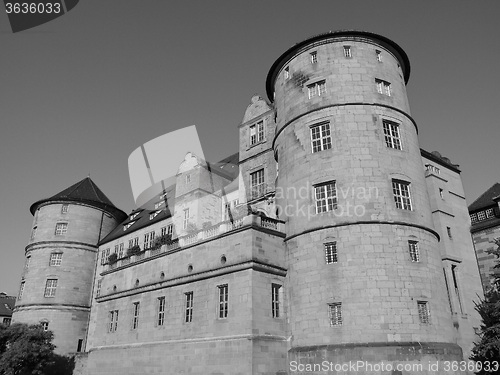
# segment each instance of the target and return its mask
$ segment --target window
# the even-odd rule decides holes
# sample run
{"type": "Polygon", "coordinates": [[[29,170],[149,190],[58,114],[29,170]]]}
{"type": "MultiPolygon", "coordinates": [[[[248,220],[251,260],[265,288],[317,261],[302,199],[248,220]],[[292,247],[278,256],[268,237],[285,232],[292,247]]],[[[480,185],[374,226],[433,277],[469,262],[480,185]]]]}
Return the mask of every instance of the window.
{"type": "Polygon", "coordinates": [[[106,248],[108,249],[103,249],[101,253],[101,265],[105,265],[109,256],[110,252],[110,248],[106,248]]]}
{"type": "Polygon", "coordinates": [[[391,85],[390,83],[379,79],[375,79],[376,84],[377,88],[377,92],[384,95],[391,96],[391,85]]]}
{"type": "Polygon", "coordinates": [[[51,253],[49,266],[60,266],[62,262],[62,253],[51,253]]]}
{"type": "Polygon", "coordinates": [[[330,264],[337,263],[338,260],[337,255],[337,246],[336,242],[329,242],[331,243],[326,243],[324,244],[325,254],[326,264],[330,264]]]}
{"type": "Polygon", "coordinates": [[[129,217],[130,220],[134,220],[139,214],[139,212],[135,212],[137,213],[132,213],[129,217]]]}
{"type": "Polygon", "coordinates": [[[453,305],[452,304],[450,291],[449,287],[448,280],[445,268],[443,268],[445,282],[445,286],[446,286],[448,300],[450,308],[450,312],[453,313],[454,311],[453,305]]]}
{"type": "Polygon", "coordinates": [[[317,59],[317,52],[315,51],[310,53],[310,60],[312,64],[316,64],[318,60],[317,59]]]}
{"type": "Polygon", "coordinates": [[[3,319],[3,324],[6,326],[10,326],[11,322],[11,318],[5,317],[3,319]]]}
{"type": "Polygon", "coordinates": [[[21,300],[24,292],[25,286],[25,281],[22,281],[21,284],[18,297],[18,300],[21,300]]]}
{"type": "Polygon", "coordinates": [[[185,322],[188,323],[192,322],[193,312],[193,292],[188,292],[186,293],[185,294],[186,301],[185,318],[185,322]]]}
{"type": "Polygon", "coordinates": [[[128,223],[124,225],[123,226],[123,230],[125,231],[130,228],[134,223],[135,225],[135,221],[133,221],[128,223]]]}
{"type": "Polygon", "coordinates": [[[188,224],[189,220],[190,212],[189,208],[185,209],[184,210],[183,227],[183,229],[187,229],[188,224]]]}
{"type": "Polygon", "coordinates": [[[35,237],[37,229],[37,226],[33,227],[31,234],[30,240],[33,241],[35,237]]]}
{"type": "Polygon", "coordinates": [[[383,127],[385,142],[387,147],[396,149],[401,151],[401,141],[399,129],[399,125],[393,122],[387,120],[383,120],[383,127]]]}
{"type": "Polygon", "coordinates": [[[473,224],[477,222],[478,222],[478,217],[476,213],[470,215],[471,223],[473,224]]]}
{"type": "Polygon", "coordinates": [[[418,262],[420,261],[420,257],[418,245],[418,241],[416,241],[410,240],[409,242],[408,240],[408,245],[410,257],[412,262],[418,262]]]}
{"type": "Polygon", "coordinates": [[[102,279],[100,279],[97,281],[96,296],[97,297],[101,296],[100,295],[100,293],[102,285],[102,279]]]}
{"type": "Polygon", "coordinates": [[[289,79],[290,78],[289,67],[286,67],[284,70],[284,76],[285,80],[289,79]]]}
{"type": "Polygon", "coordinates": [[[218,317],[219,319],[223,319],[227,318],[228,314],[228,286],[229,285],[225,284],[223,285],[219,285],[218,288],[219,300],[218,317]]]}
{"type": "Polygon", "coordinates": [[[485,212],[486,216],[486,218],[490,218],[494,217],[494,210],[493,208],[489,208],[491,209],[487,209],[485,212]]]}
{"type": "Polygon", "coordinates": [[[449,239],[452,239],[452,236],[451,227],[445,227],[447,228],[447,232],[449,239]]]}
{"type": "Polygon", "coordinates": [[[162,210],[158,210],[150,214],[149,219],[150,220],[154,219],[158,214],[162,212],[162,210]]]}
{"type": "Polygon", "coordinates": [[[41,322],[40,323],[41,327],[42,326],[43,331],[46,331],[44,332],[48,331],[49,323],[48,321],[43,321],[41,322]]]}
{"type": "Polygon", "coordinates": [[[166,203],[165,202],[163,199],[162,201],[155,203],[154,208],[156,210],[157,210],[166,203]]]}
{"type": "Polygon", "coordinates": [[[61,208],[61,213],[63,214],[68,212],[69,205],[67,204],[63,204],[61,208]]]}
{"type": "Polygon", "coordinates": [[[28,256],[26,257],[25,268],[29,268],[31,260],[31,256],[28,256]]]}
{"type": "Polygon", "coordinates": [[[344,56],[347,58],[351,58],[352,56],[351,51],[351,47],[349,46],[345,46],[343,47],[344,49],[344,56]]]}
{"type": "Polygon", "coordinates": [[[111,310],[109,313],[109,326],[108,328],[109,332],[116,332],[117,328],[119,312],[119,310],[111,310]]]}
{"type": "Polygon", "coordinates": [[[121,259],[123,257],[124,251],[124,244],[123,242],[119,244],[118,259],[121,259]]]}
{"type": "Polygon", "coordinates": [[[309,99],[310,99],[316,96],[321,96],[325,94],[326,92],[326,85],[324,80],[323,80],[307,86],[308,90],[308,95],[309,99]]]}
{"type": "Polygon", "coordinates": [[[312,153],[313,153],[333,148],[332,147],[330,126],[329,122],[324,122],[326,123],[317,124],[310,127],[311,135],[311,139],[312,153]]]}
{"type": "Polygon", "coordinates": [[[139,302],[135,302],[133,305],[133,316],[132,329],[137,329],[139,324],[139,312],[140,304],[139,302]]]}
{"type": "Polygon", "coordinates": [[[262,120],[255,124],[250,126],[250,144],[253,145],[262,142],[264,139],[264,123],[262,120]]]}
{"type": "Polygon", "coordinates": [[[185,177],[185,183],[188,184],[191,182],[191,175],[189,174],[188,173],[185,177]]]}
{"type": "Polygon", "coordinates": [[[158,300],[158,318],[157,322],[158,326],[162,326],[164,325],[165,311],[165,297],[159,297],[158,300]]]}
{"type": "Polygon", "coordinates": [[[417,301],[419,319],[421,324],[429,324],[430,322],[430,313],[429,311],[428,302],[424,301],[417,301]]]}
{"type": "Polygon", "coordinates": [[[151,232],[145,234],[144,237],[144,250],[149,249],[153,244],[155,236],[155,231],[151,231],[151,232]]]}
{"type": "Polygon", "coordinates": [[[272,317],[275,318],[280,318],[281,316],[282,294],[282,285],[272,283],[272,317]]]}
{"type": "Polygon", "coordinates": [[[439,188],[439,194],[442,200],[443,198],[444,200],[444,190],[441,188],[439,188]]]}
{"type": "Polygon", "coordinates": [[[68,224],[66,223],[57,223],[56,226],[55,231],[55,235],[63,235],[67,233],[67,228],[68,224]]]}
{"type": "Polygon", "coordinates": [[[57,285],[57,279],[47,279],[44,293],[44,297],[55,297],[57,285]]]}
{"type": "Polygon", "coordinates": [[[316,213],[319,213],[331,211],[335,209],[337,205],[336,185],[335,181],[331,181],[326,183],[314,186],[315,193],[316,213]]]}
{"type": "Polygon", "coordinates": [[[393,193],[395,202],[398,209],[408,210],[412,210],[412,207],[410,193],[410,183],[402,181],[397,180],[393,180],[392,185],[393,193]]]}
{"type": "Polygon", "coordinates": [[[463,305],[462,306],[461,296],[458,283],[457,267],[456,265],[452,265],[451,268],[454,289],[456,297],[458,301],[460,310],[462,314],[464,314],[463,305]]]}
{"type": "Polygon", "coordinates": [[[337,326],[342,325],[342,304],[340,302],[336,303],[328,304],[329,310],[330,327],[331,326],[337,326]]]}
{"type": "Polygon", "coordinates": [[[257,171],[250,174],[250,178],[251,198],[253,199],[257,198],[263,195],[264,195],[265,191],[264,176],[264,169],[261,169],[257,171]]]}
{"type": "Polygon", "coordinates": [[[77,348],[77,352],[81,352],[82,351],[83,343],[83,339],[79,339],[78,341],[77,348]]]}
{"type": "Polygon", "coordinates": [[[165,236],[167,235],[172,236],[173,230],[173,224],[169,224],[168,226],[164,227],[161,228],[161,236],[165,236]]]}
{"type": "Polygon", "coordinates": [[[382,62],[382,55],[380,50],[375,50],[376,54],[376,58],[378,62],[382,62]]]}
{"type": "Polygon", "coordinates": [[[430,164],[426,164],[425,166],[426,170],[432,173],[439,175],[440,173],[440,169],[430,164]]]}

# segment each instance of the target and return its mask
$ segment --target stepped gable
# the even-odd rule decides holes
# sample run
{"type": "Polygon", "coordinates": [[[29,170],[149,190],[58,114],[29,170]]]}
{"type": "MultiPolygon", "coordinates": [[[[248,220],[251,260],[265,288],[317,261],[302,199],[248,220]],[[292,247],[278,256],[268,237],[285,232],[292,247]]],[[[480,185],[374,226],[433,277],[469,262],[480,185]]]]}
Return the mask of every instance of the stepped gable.
{"type": "Polygon", "coordinates": [[[468,208],[471,213],[485,208],[489,208],[491,206],[496,205],[494,198],[500,197],[500,183],[496,183],[492,186],[485,192],[474,201],[468,208]]]}
{"type": "Polygon", "coordinates": [[[38,207],[43,204],[56,201],[79,202],[88,204],[95,207],[103,209],[111,214],[120,221],[123,221],[127,215],[122,211],[116,207],[90,178],[91,177],[87,177],[49,198],[40,200],[31,205],[30,211],[33,215],[38,207]]]}

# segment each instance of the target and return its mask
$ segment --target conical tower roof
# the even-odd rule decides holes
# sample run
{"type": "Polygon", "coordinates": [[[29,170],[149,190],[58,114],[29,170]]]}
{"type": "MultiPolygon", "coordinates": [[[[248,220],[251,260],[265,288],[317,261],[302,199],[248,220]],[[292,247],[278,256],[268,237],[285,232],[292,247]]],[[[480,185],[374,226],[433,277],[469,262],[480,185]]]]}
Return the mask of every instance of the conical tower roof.
{"type": "Polygon", "coordinates": [[[79,202],[87,204],[104,210],[108,212],[121,222],[128,215],[116,207],[89,177],[87,177],[82,180],[49,198],[40,200],[31,205],[30,211],[33,215],[39,206],[45,203],[56,201],[79,202]]]}

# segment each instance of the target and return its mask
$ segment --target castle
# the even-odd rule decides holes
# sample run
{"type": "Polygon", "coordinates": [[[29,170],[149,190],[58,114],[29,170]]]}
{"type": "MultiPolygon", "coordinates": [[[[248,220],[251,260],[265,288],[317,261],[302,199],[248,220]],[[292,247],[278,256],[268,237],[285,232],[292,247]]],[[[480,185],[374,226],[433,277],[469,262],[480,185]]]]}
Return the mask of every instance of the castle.
{"type": "MultiPolygon", "coordinates": [[[[483,294],[470,232],[470,221],[458,166],[436,152],[419,149],[417,124],[410,114],[406,88],[410,73],[409,59],[400,46],[383,36],[361,31],[337,31],[314,36],[286,50],[271,67],[266,82],[268,101],[254,95],[239,127],[239,153],[213,165],[193,153],[186,154],[172,183],[146,205],[127,214],[114,206],[89,177],[50,198],[41,200],[31,206],[34,222],[30,243],[26,248],[26,263],[13,321],[40,322],[54,332],[58,353],[81,352],[83,374],[269,374],[346,372],[345,363],[364,363],[355,373],[432,374],[429,363],[467,359],[480,322],[473,303],[483,294]]],[[[439,374],[460,372],[440,367],[439,374]]]]}

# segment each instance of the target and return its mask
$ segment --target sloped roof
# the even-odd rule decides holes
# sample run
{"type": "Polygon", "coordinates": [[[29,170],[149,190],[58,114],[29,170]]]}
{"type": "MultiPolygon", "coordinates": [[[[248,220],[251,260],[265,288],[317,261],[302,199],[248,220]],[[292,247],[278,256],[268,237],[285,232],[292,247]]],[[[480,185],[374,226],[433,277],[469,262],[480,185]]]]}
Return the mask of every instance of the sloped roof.
{"type": "Polygon", "coordinates": [[[89,177],[87,177],[82,180],[49,198],[40,200],[31,205],[30,211],[33,215],[38,207],[42,204],[55,201],[82,202],[107,211],[121,221],[126,215],[125,213],[116,207],[89,177]]]}
{"type": "Polygon", "coordinates": [[[16,303],[16,298],[12,296],[8,296],[4,293],[0,293],[0,316],[12,316],[12,310],[14,309],[15,301],[16,303]]]}
{"type": "Polygon", "coordinates": [[[496,183],[492,186],[485,192],[474,201],[468,208],[471,213],[491,206],[497,204],[492,200],[500,195],[500,183],[496,183]]]}

